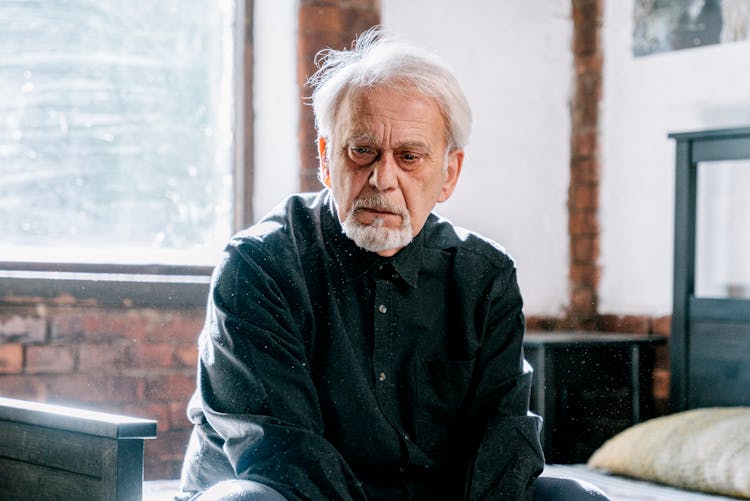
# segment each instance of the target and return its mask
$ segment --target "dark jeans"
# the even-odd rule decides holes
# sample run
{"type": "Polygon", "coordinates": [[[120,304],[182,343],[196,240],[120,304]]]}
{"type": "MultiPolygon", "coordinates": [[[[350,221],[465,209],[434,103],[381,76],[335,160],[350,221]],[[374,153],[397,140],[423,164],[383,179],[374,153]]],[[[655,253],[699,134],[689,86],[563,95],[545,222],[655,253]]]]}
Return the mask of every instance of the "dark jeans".
{"type": "MultiPolygon", "coordinates": [[[[607,501],[608,497],[592,484],[574,479],[566,478],[541,477],[535,480],[534,489],[534,501],[607,501]]],[[[285,501],[284,497],[274,489],[259,483],[245,480],[228,480],[215,485],[194,499],[198,501],[285,501]]]]}

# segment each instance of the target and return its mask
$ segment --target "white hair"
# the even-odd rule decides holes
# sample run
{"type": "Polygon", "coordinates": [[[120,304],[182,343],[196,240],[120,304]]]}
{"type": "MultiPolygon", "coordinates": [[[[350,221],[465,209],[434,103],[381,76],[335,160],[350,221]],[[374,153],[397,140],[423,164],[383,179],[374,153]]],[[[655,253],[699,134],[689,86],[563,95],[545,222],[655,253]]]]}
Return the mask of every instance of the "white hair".
{"type": "Polygon", "coordinates": [[[471,125],[471,112],[469,104],[452,71],[444,61],[435,54],[385,33],[380,27],[373,27],[361,34],[353,44],[351,50],[324,49],[317,54],[315,61],[319,69],[307,82],[313,87],[312,102],[318,136],[330,139],[339,106],[350,89],[382,87],[413,88],[436,101],[445,122],[445,137],[449,150],[464,148],[468,141],[471,125]]]}

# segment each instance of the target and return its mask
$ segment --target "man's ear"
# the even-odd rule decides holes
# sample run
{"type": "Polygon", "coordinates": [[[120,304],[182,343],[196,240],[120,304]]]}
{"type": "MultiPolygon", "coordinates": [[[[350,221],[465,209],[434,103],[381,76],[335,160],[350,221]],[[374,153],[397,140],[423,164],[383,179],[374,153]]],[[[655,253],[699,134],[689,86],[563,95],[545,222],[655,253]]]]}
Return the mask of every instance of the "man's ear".
{"type": "Polygon", "coordinates": [[[327,188],[331,188],[330,172],[328,163],[327,152],[327,141],[325,137],[318,137],[317,142],[318,151],[319,159],[319,168],[320,180],[327,188]]]}
{"type": "Polygon", "coordinates": [[[444,202],[451,196],[456,186],[461,171],[464,158],[464,149],[456,149],[448,153],[448,163],[445,174],[445,178],[438,198],[438,202],[444,202]]]}

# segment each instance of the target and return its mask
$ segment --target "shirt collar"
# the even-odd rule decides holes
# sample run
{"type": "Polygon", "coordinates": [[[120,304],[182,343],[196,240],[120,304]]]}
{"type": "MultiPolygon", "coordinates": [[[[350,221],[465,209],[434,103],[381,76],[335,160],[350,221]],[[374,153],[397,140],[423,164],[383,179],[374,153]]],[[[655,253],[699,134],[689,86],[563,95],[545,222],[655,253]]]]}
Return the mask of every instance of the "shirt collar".
{"type": "Polygon", "coordinates": [[[365,250],[359,247],[343,233],[330,192],[328,192],[322,209],[321,220],[324,237],[332,251],[333,255],[340,265],[348,281],[369,273],[373,270],[390,264],[397,275],[405,282],[412,287],[417,287],[419,273],[422,263],[424,234],[424,228],[413,240],[410,244],[403,248],[392,257],[381,257],[376,253],[365,250]]]}

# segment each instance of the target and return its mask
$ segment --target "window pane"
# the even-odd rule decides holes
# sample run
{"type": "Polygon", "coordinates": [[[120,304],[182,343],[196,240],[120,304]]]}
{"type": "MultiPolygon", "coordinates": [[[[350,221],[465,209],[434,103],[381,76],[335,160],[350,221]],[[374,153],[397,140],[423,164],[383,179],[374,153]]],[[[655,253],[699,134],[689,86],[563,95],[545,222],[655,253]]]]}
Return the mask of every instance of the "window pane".
{"type": "Polygon", "coordinates": [[[146,262],[210,264],[231,230],[233,130],[234,1],[165,0],[29,1],[0,2],[0,235],[0,260],[29,260],[91,262],[146,262]]]}
{"type": "Polygon", "coordinates": [[[741,161],[705,162],[698,164],[696,247],[696,279],[695,290],[697,296],[725,298],[750,298],[750,195],[750,159],[741,161]]]}

